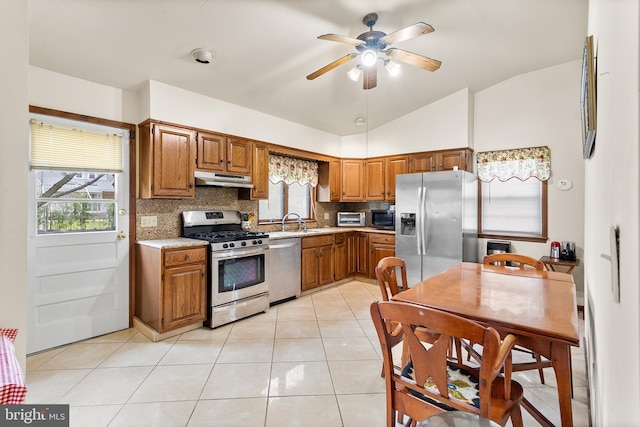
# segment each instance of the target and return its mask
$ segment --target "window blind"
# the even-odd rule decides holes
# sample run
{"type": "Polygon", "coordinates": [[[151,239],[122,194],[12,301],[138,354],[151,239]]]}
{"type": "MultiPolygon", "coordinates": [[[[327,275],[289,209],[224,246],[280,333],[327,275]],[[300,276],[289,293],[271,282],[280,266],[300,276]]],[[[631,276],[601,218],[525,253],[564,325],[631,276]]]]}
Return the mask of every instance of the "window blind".
{"type": "Polygon", "coordinates": [[[31,123],[31,169],[38,169],[72,171],[122,172],[122,135],[110,133],[103,133],[76,128],[47,123],[32,118],[31,123]]]}

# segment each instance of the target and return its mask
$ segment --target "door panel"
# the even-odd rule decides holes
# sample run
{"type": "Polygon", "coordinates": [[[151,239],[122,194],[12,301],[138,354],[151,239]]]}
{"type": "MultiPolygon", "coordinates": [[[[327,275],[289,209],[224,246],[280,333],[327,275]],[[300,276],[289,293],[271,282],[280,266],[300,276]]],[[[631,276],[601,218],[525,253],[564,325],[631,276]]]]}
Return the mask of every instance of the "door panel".
{"type": "Polygon", "coordinates": [[[27,317],[28,323],[27,352],[30,353],[124,329],[129,326],[129,187],[129,137],[128,132],[124,132],[122,153],[125,171],[116,174],[112,189],[114,205],[115,227],[104,231],[82,231],[38,234],[36,189],[39,184],[34,171],[29,172],[29,215],[27,257],[27,317]]]}

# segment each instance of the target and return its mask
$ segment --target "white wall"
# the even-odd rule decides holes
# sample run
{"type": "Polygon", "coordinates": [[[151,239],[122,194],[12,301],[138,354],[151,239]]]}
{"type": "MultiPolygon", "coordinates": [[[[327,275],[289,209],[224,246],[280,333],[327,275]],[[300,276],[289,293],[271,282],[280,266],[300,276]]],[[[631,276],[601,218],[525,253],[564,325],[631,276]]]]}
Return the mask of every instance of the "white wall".
{"type": "MultiPolygon", "coordinates": [[[[473,115],[469,113],[473,111],[473,94],[466,88],[455,93],[368,132],[367,151],[369,157],[403,153],[427,151],[452,148],[473,147],[473,143],[470,139],[473,115]]],[[[343,145],[350,140],[345,137],[343,145]]]]}
{"type": "Polygon", "coordinates": [[[594,156],[586,162],[585,175],[586,194],[585,201],[585,282],[587,298],[590,308],[586,313],[586,338],[596,346],[591,363],[590,380],[593,422],[597,426],[623,426],[640,425],[640,256],[639,213],[640,197],[639,74],[640,10],[638,0],[590,0],[588,33],[594,35],[594,45],[597,58],[597,134],[594,156]],[[620,303],[614,302],[611,289],[611,264],[603,255],[610,255],[609,228],[612,224],[620,227],[620,303]]]}
{"type": "Polygon", "coordinates": [[[299,124],[243,107],[174,87],[155,81],[149,81],[149,112],[142,111],[143,120],[147,118],[195,127],[243,137],[256,139],[275,144],[282,145],[324,154],[337,154],[340,149],[340,138],[335,135],[313,129],[299,124]]]}
{"type": "Polygon", "coordinates": [[[138,97],[136,93],[80,79],[30,65],[29,70],[29,89],[28,96],[30,105],[90,116],[133,124],[137,124],[140,120],[138,114],[138,97]]]}
{"type": "MultiPolygon", "coordinates": [[[[579,60],[517,76],[475,94],[474,142],[475,152],[537,146],[549,146],[551,154],[551,178],[548,182],[548,234],[550,241],[575,241],[578,258],[583,258],[584,240],[584,206],[584,161],[582,157],[580,110],[580,82],[581,64],[579,60]],[[559,190],[556,184],[559,179],[570,179],[574,186],[568,191],[559,190]]],[[[549,254],[550,244],[512,241],[514,251],[538,258],[549,254]]],[[[581,265],[573,271],[580,304],[582,303],[584,269],[581,265]]],[[[486,252],[486,240],[481,238],[479,252],[483,256],[486,252]]]]}
{"type": "Polygon", "coordinates": [[[0,191],[4,199],[0,206],[0,269],[3,273],[0,282],[0,328],[16,328],[20,330],[15,344],[17,356],[24,372],[26,365],[26,293],[27,213],[28,127],[27,77],[28,73],[28,23],[27,2],[17,1],[1,1],[0,6],[0,50],[3,54],[2,75],[0,82],[0,92],[2,96],[0,102],[0,191]]]}

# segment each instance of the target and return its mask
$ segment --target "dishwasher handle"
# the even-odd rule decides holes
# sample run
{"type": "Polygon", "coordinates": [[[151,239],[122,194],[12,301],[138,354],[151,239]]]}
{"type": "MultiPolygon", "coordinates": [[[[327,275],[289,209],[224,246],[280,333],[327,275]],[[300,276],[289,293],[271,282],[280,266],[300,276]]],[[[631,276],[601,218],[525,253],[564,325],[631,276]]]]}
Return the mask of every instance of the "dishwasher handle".
{"type": "Polygon", "coordinates": [[[294,247],[299,246],[299,242],[288,243],[278,244],[272,244],[270,241],[269,248],[272,249],[279,249],[283,248],[294,247]]]}

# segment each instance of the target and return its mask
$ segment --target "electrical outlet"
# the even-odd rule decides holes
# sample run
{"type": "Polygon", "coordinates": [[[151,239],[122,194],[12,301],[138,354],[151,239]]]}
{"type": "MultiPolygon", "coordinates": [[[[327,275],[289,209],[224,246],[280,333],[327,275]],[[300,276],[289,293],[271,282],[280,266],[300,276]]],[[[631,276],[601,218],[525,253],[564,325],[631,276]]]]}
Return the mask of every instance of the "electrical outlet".
{"type": "Polygon", "coordinates": [[[142,216],[141,219],[141,227],[153,227],[157,226],[157,216],[142,216]]]}
{"type": "Polygon", "coordinates": [[[329,213],[324,213],[324,219],[327,220],[329,219],[329,213]]]}

